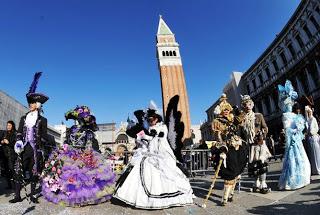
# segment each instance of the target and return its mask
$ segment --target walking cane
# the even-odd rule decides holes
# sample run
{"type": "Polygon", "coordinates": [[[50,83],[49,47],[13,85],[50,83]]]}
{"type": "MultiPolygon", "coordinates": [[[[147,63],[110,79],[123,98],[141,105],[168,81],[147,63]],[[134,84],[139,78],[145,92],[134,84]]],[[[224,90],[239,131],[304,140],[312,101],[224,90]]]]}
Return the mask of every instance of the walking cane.
{"type": "Polygon", "coordinates": [[[223,161],[223,158],[220,158],[217,169],[216,170],[215,175],[214,175],[212,183],[211,183],[209,191],[206,197],[206,198],[201,206],[201,207],[206,208],[206,204],[209,198],[210,197],[214,187],[216,179],[218,176],[220,169],[221,166],[223,161]]]}

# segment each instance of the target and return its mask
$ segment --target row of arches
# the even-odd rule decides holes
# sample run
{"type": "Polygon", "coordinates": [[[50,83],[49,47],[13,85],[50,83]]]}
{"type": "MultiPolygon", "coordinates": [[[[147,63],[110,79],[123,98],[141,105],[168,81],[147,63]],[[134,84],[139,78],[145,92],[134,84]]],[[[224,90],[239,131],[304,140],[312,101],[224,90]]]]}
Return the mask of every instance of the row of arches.
{"type": "Polygon", "coordinates": [[[176,51],[162,51],[162,56],[177,56],[176,51]]]}

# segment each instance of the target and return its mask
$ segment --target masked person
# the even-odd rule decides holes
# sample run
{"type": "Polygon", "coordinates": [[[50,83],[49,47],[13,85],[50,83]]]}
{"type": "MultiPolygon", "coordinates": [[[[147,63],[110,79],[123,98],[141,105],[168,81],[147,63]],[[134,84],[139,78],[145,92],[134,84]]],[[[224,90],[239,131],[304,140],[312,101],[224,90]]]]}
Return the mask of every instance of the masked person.
{"type": "Polygon", "coordinates": [[[231,111],[233,110],[232,106],[227,102],[227,98],[225,94],[223,94],[220,99],[220,103],[215,109],[215,113],[217,116],[214,120],[212,126],[214,134],[215,140],[218,141],[217,147],[219,155],[214,157],[218,158],[217,160],[223,159],[223,162],[220,168],[220,174],[224,181],[224,191],[222,199],[222,206],[225,206],[229,200],[229,202],[233,201],[234,190],[236,183],[239,178],[241,173],[243,172],[247,162],[247,158],[248,150],[246,146],[238,135],[238,124],[241,120],[233,115],[231,111]]]}
{"type": "Polygon", "coordinates": [[[11,203],[21,202],[22,200],[20,193],[22,186],[26,185],[23,183],[24,179],[30,180],[31,188],[30,200],[34,203],[38,203],[36,195],[36,185],[39,180],[40,175],[43,167],[44,148],[47,138],[47,119],[41,115],[42,109],[42,105],[49,99],[46,95],[36,92],[37,84],[39,79],[41,75],[41,72],[39,72],[34,75],[34,79],[30,87],[29,91],[26,95],[29,106],[29,112],[21,118],[17,134],[17,141],[15,145],[15,151],[20,157],[17,162],[21,163],[16,165],[17,167],[15,173],[15,198],[9,201],[11,203]]]}

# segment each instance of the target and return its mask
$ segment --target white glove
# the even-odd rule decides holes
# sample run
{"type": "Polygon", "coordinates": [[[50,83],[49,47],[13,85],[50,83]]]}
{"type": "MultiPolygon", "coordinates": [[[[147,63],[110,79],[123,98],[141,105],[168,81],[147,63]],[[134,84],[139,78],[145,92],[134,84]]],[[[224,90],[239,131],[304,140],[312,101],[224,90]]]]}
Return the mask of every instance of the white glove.
{"type": "Polygon", "coordinates": [[[226,168],[227,167],[226,162],[226,154],[224,153],[220,153],[220,159],[223,159],[223,166],[226,168]]]}
{"type": "Polygon", "coordinates": [[[221,159],[225,160],[226,158],[226,154],[224,153],[220,153],[220,159],[221,159]]]}
{"type": "Polygon", "coordinates": [[[22,141],[20,140],[16,142],[14,147],[14,151],[18,154],[21,154],[19,153],[23,152],[24,148],[24,145],[22,141]]]}

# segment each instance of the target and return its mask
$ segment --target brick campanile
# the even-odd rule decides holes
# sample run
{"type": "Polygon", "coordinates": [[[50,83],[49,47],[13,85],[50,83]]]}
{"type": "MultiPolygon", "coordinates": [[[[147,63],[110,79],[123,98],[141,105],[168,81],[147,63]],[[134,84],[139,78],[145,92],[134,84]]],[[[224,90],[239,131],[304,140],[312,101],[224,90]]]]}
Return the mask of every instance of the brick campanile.
{"type": "Polygon", "coordinates": [[[157,52],[158,64],[160,72],[161,85],[162,89],[162,93],[163,113],[165,114],[166,109],[170,99],[174,96],[178,94],[180,97],[178,108],[182,114],[182,120],[185,126],[183,141],[191,137],[191,133],[190,128],[191,128],[189,108],[189,104],[186,85],[184,75],[180,53],[179,49],[179,45],[176,41],[174,35],[170,29],[164,21],[160,15],[160,17],[157,34],[157,52]]]}

